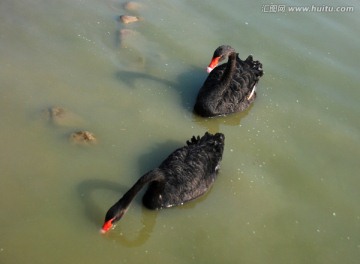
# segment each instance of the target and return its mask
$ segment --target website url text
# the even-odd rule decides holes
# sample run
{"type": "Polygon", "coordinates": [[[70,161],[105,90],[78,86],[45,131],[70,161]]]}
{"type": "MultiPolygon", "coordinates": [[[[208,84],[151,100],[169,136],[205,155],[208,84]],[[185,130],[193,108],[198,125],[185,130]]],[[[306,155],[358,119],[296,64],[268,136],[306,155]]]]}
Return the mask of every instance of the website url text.
{"type": "Polygon", "coordinates": [[[323,5],[319,6],[315,5],[307,6],[292,6],[277,4],[269,4],[265,5],[262,5],[262,9],[261,7],[262,12],[267,13],[275,13],[296,12],[319,12],[337,13],[354,12],[355,10],[354,6],[335,6],[323,5]]]}

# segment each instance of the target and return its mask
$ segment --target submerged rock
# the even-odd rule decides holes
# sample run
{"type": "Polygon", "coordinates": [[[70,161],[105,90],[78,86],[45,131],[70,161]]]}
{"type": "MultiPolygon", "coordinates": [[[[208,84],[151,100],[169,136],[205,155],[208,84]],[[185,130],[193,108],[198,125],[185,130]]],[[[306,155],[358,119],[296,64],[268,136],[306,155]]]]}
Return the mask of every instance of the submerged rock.
{"type": "Polygon", "coordinates": [[[143,5],[137,2],[131,1],[128,2],[125,2],[123,5],[124,9],[130,11],[139,11],[137,10],[141,9],[142,6],[143,5]]]}
{"type": "Polygon", "coordinates": [[[131,44],[134,39],[135,36],[135,39],[138,34],[139,33],[135,31],[130,29],[123,29],[125,28],[118,30],[118,42],[120,47],[123,48],[127,47],[129,42],[131,44]]]}
{"type": "Polygon", "coordinates": [[[127,24],[137,22],[142,20],[142,18],[137,16],[123,15],[122,14],[119,18],[119,19],[122,23],[127,24]]]}
{"type": "Polygon", "coordinates": [[[43,114],[47,120],[51,122],[56,125],[65,127],[82,125],[84,122],[82,118],[76,114],[62,107],[56,106],[47,109],[43,111],[43,114]]]}
{"type": "Polygon", "coordinates": [[[79,131],[72,133],[70,136],[70,141],[75,144],[87,145],[88,144],[93,144],[97,143],[97,140],[93,133],[92,133],[88,131],[79,131]]]}
{"type": "Polygon", "coordinates": [[[119,37],[123,39],[124,39],[131,36],[135,36],[139,33],[138,32],[130,29],[123,29],[119,30],[119,37]]]}

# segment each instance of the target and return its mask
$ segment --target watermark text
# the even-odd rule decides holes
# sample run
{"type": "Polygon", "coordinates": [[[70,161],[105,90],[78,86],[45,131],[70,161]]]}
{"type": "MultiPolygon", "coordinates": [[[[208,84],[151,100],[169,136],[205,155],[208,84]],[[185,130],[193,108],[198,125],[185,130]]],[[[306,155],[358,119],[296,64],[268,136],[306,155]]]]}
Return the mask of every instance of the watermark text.
{"type": "Polygon", "coordinates": [[[292,13],[301,12],[306,12],[323,13],[321,12],[328,13],[337,13],[354,12],[355,10],[354,6],[339,6],[321,5],[299,6],[293,6],[278,4],[266,4],[261,6],[261,11],[265,13],[284,13],[288,12],[289,13],[294,12],[292,13]]]}

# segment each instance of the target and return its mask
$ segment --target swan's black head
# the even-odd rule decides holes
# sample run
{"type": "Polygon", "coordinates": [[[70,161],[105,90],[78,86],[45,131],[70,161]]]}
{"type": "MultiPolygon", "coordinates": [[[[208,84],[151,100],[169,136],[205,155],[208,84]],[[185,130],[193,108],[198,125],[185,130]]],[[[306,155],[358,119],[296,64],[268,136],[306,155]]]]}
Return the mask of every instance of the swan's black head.
{"type": "Polygon", "coordinates": [[[105,218],[104,223],[101,230],[101,233],[105,233],[110,230],[111,227],[123,217],[127,210],[127,208],[122,205],[121,200],[120,201],[113,205],[107,212],[105,218]]]}
{"type": "Polygon", "coordinates": [[[217,66],[219,62],[223,61],[225,58],[229,56],[229,54],[236,52],[234,51],[236,50],[229,45],[221,45],[215,50],[211,61],[208,67],[207,68],[207,72],[209,73],[217,66]]]}

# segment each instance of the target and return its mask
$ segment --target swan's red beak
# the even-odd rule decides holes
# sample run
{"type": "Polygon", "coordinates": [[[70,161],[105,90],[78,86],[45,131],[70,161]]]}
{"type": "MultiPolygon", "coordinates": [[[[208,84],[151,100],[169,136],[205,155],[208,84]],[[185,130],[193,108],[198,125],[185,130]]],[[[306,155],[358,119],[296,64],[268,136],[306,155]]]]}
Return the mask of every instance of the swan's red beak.
{"type": "Polygon", "coordinates": [[[107,233],[105,232],[109,231],[112,226],[112,223],[113,219],[110,219],[110,220],[104,223],[101,230],[100,231],[102,234],[107,233]]]}
{"type": "Polygon", "coordinates": [[[207,68],[207,72],[209,73],[218,65],[220,57],[214,57],[211,61],[208,67],[207,68]]]}

